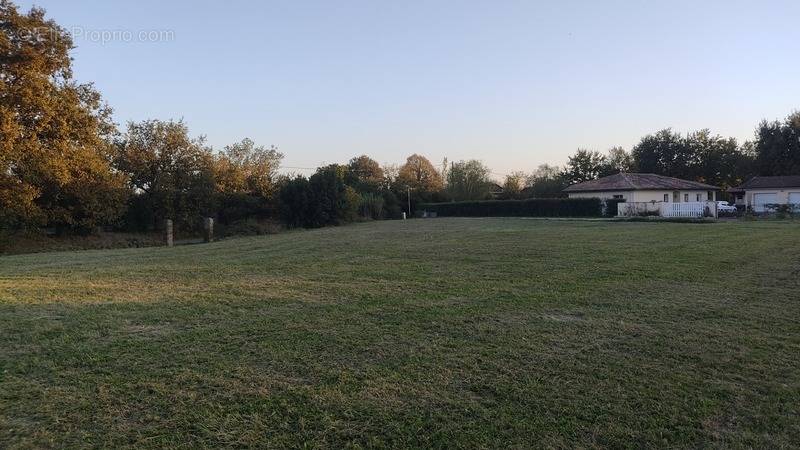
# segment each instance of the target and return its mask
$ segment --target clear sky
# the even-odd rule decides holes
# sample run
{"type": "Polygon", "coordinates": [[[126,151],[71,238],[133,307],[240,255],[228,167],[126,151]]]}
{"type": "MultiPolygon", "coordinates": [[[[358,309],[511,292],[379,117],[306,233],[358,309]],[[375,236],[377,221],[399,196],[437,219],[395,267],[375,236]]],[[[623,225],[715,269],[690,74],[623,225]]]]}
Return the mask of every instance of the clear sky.
{"type": "Polygon", "coordinates": [[[25,10],[34,3],[47,9],[48,15],[75,34],[75,74],[80,81],[93,81],[114,110],[117,121],[184,118],[193,134],[205,134],[215,149],[248,136],[263,145],[277,145],[286,155],[284,165],[302,167],[345,161],[364,152],[382,163],[400,163],[412,152],[422,153],[437,164],[442,160],[481,159],[498,175],[517,170],[531,171],[541,163],[562,164],[579,146],[603,151],[618,144],[628,149],[646,134],[668,126],[682,132],[703,128],[742,140],[751,138],[758,120],[782,118],[800,106],[800,1],[480,1],[255,1],[207,1],[17,0],[25,10]],[[163,31],[164,37],[139,37],[140,31],[163,31]],[[117,31],[110,42],[102,42],[101,31],[117,31]]]}

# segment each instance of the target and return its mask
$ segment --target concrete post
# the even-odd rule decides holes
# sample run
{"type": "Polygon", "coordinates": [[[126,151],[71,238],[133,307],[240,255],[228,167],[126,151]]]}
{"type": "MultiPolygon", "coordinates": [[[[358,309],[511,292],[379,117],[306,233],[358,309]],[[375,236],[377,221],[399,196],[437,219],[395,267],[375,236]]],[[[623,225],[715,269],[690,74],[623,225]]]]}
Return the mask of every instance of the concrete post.
{"type": "Polygon", "coordinates": [[[165,220],[165,240],[166,246],[171,247],[172,247],[174,243],[173,228],[173,221],[169,219],[165,220]]]}
{"type": "Polygon", "coordinates": [[[204,242],[208,243],[213,241],[213,236],[214,218],[207,217],[204,221],[204,242]]]}

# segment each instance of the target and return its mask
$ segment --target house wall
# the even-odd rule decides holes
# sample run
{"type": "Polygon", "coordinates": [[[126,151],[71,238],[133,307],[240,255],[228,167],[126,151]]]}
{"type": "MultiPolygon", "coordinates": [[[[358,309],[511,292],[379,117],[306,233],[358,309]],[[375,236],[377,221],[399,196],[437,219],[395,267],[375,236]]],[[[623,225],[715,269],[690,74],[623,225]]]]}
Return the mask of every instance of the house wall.
{"type": "MultiPolygon", "coordinates": [[[[626,202],[663,202],[665,193],[669,202],[673,202],[673,193],[676,191],[658,190],[639,190],[637,191],[606,191],[569,193],[569,198],[594,198],[609,199],[614,197],[614,195],[622,195],[626,202]]],[[[716,200],[716,193],[712,191],[709,199],[709,191],[693,190],[678,191],[679,193],[678,199],[682,204],[685,200],[685,194],[689,194],[689,202],[698,202],[697,195],[700,194],[700,201],[712,201],[716,200]]]]}
{"type": "Polygon", "coordinates": [[[753,202],[754,194],[776,194],[777,198],[777,203],[784,204],[789,203],[789,197],[791,193],[797,195],[800,191],[800,186],[795,188],[786,188],[782,190],[778,189],[768,189],[748,190],[745,192],[745,196],[744,201],[747,206],[752,206],[753,202]]]}
{"type": "Polygon", "coordinates": [[[604,191],[602,192],[582,192],[568,193],[568,198],[599,198],[605,200],[614,198],[615,195],[622,195],[624,199],[628,202],[633,202],[634,192],[632,191],[604,191]]]}
{"type": "Polygon", "coordinates": [[[754,204],[753,199],[756,194],[775,194],[779,204],[790,204],[789,198],[790,196],[795,198],[800,196],[800,185],[799,187],[780,189],[754,189],[745,191],[744,198],[744,205],[751,208],[754,204]]]}

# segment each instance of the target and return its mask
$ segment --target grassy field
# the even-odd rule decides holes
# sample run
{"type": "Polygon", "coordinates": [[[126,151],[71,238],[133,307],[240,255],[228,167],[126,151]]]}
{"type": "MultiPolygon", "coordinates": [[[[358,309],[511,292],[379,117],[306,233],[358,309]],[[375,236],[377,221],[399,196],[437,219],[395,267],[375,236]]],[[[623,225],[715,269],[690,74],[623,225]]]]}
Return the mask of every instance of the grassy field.
{"type": "Polygon", "coordinates": [[[0,258],[0,447],[302,447],[306,448],[377,447],[790,447],[800,443],[800,222],[738,222],[711,224],[623,223],[513,219],[438,219],[371,223],[190,246],[36,254],[0,258]]]}

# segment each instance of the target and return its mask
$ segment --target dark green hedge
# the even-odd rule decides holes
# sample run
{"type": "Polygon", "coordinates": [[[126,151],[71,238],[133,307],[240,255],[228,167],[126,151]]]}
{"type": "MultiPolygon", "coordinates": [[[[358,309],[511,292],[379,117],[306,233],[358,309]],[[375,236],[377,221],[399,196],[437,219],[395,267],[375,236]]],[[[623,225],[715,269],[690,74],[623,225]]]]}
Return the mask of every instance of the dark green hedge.
{"type": "Polygon", "coordinates": [[[506,217],[510,216],[525,217],[601,217],[603,212],[603,203],[600,199],[594,198],[568,199],[560,198],[548,199],[498,200],[419,204],[417,209],[421,211],[434,212],[441,217],[506,217]]]}

